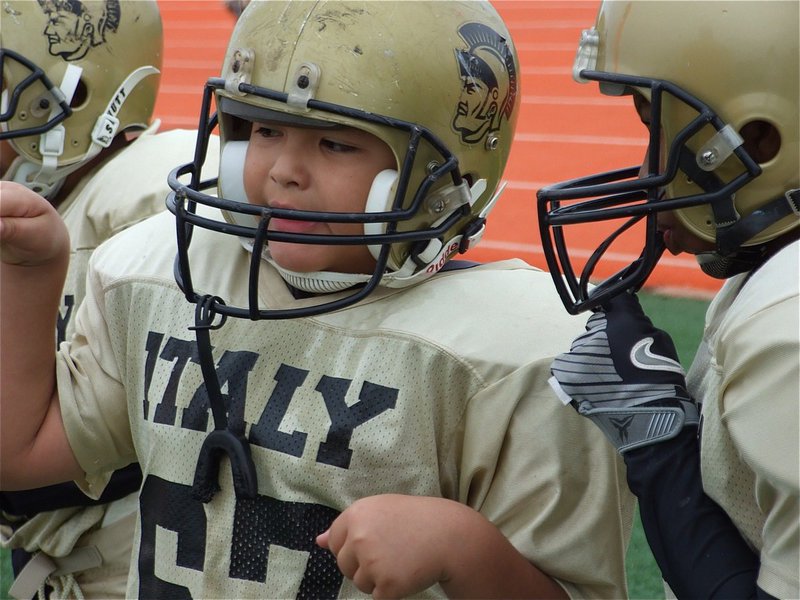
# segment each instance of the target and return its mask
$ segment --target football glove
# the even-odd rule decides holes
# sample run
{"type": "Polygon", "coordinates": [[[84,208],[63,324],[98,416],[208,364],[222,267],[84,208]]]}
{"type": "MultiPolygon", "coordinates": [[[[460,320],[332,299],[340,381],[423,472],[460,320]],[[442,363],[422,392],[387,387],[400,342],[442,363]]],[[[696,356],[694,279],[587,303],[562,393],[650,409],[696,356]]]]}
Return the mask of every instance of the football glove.
{"type": "Polygon", "coordinates": [[[592,315],[587,322],[586,331],[574,340],[570,352],[560,355],[552,362],[550,384],[564,404],[570,403],[580,413],[595,422],[620,453],[673,438],[686,426],[699,423],[699,410],[687,392],[684,372],[679,362],[673,342],[667,333],[655,327],[643,311],[635,294],[625,293],[610,300],[603,308],[592,315]]]}

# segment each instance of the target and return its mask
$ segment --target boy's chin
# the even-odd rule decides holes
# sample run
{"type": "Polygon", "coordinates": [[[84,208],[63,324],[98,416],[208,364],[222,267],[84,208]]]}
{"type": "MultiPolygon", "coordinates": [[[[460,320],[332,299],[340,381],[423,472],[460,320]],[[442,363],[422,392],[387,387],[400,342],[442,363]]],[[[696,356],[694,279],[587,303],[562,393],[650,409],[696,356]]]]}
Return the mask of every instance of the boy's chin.
{"type": "Polygon", "coordinates": [[[297,273],[334,272],[353,274],[371,274],[375,267],[375,261],[364,247],[358,252],[335,256],[331,256],[331,249],[335,252],[343,248],[338,246],[320,246],[296,244],[281,242],[270,242],[269,246],[271,258],[280,268],[297,273]]]}
{"type": "Polygon", "coordinates": [[[276,252],[271,249],[271,257],[275,264],[281,268],[286,270],[298,273],[308,273],[326,270],[311,262],[300,257],[293,256],[292,254],[285,254],[280,252],[276,252]]]}
{"type": "Polygon", "coordinates": [[[279,267],[286,270],[298,273],[308,273],[331,270],[330,265],[330,260],[326,260],[326,256],[320,256],[320,248],[312,245],[293,244],[284,242],[273,242],[269,243],[269,253],[272,260],[279,267]]]}

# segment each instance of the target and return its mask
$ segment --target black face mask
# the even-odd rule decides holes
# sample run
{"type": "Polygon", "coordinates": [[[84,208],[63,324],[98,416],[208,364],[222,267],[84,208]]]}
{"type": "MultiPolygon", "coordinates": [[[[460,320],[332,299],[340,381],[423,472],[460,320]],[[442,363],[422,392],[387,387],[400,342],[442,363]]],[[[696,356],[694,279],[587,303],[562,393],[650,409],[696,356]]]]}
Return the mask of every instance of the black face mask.
{"type": "MultiPolygon", "coordinates": [[[[731,227],[734,233],[744,229],[743,221],[736,212],[733,200],[736,192],[761,174],[761,169],[740,144],[732,143],[730,160],[736,159],[741,165],[741,172],[729,181],[721,181],[713,172],[702,169],[687,142],[709,125],[722,135],[733,131],[710,107],[678,86],[663,80],[583,70],[581,78],[612,84],[623,89],[648,90],[651,123],[661,123],[662,100],[667,96],[690,107],[697,115],[676,135],[662,153],[662,133],[660,127],[651,127],[647,164],[592,175],[543,187],[537,194],[539,228],[546,260],[560,296],[567,310],[573,314],[598,307],[611,298],[625,291],[637,291],[647,280],[665,249],[662,235],[657,226],[657,213],[704,205],[710,208],[717,226],[717,254],[728,258],[740,250],[741,242],[734,244],[726,228],[731,227]],[[665,198],[662,191],[680,176],[689,178],[701,189],[700,193],[674,198],[665,198]],[[627,261],[627,266],[616,270],[609,266],[622,260],[612,248],[625,237],[632,238],[641,250],[627,261]],[[584,248],[587,236],[597,236],[612,232],[598,243],[595,250],[586,258],[571,250],[570,240],[580,237],[584,248]]],[[[722,274],[738,261],[728,260],[728,267],[714,266],[712,271],[722,274]]]]}

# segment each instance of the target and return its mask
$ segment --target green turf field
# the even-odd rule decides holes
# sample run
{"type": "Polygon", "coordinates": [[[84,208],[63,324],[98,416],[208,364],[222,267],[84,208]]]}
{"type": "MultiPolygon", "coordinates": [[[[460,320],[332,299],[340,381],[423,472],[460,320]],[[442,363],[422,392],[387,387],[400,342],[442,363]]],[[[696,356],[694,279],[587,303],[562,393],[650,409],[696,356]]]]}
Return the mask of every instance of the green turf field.
{"type": "MultiPolygon", "coordinates": [[[[676,298],[649,294],[640,294],[642,305],[656,326],[666,330],[672,335],[682,364],[686,367],[690,364],[700,339],[707,302],[700,300],[676,298]]],[[[639,523],[636,522],[627,558],[627,564],[630,598],[639,600],[664,598],[664,593],[659,573],[648,547],[639,523]]],[[[0,550],[0,600],[7,600],[11,576],[8,554],[7,550],[0,550]]]]}

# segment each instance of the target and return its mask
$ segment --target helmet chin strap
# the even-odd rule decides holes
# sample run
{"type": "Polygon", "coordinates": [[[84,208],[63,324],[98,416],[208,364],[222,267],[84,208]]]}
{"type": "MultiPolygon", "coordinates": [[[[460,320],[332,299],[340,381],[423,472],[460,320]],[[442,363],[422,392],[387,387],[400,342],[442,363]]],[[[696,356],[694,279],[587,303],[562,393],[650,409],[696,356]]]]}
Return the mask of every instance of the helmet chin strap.
{"type": "MultiPolygon", "coordinates": [[[[758,267],[764,260],[768,252],[768,242],[747,246],[747,242],[779,221],[790,215],[800,218],[800,189],[791,189],[773,199],[744,217],[740,216],[734,204],[734,195],[718,200],[710,204],[716,226],[716,249],[695,255],[697,262],[704,273],[714,278],[725,279],[758,267]]],[[[700,168],[700,161],[684,146],[680,151],[679,166],[704,192],[715,192],[723,187],[723,183],[711,169],[700,168]]],[[[729,148],[723,153],[726,158],[734,147],[742,143],[741,138],[734,133],[729,148]]],[[[715,141],[716,135],[708,144],[715,141]]]]}
{"type": "MultiPolygon", "coordinates": [[[[268,247],[264,247],[261,256],[262,260],[270,264],[276,269],[287,284],[299,290],[314,294],[326,294],[333,293],[347,289],[357,284],[367,282],[371,277],[370,275],[362,274],[321,271],[317,272],[298,272],[283,268],[273,259],[268,247]]],[[[247,238],[239,238],[241,244],[248,252],[253,253],[253,241],[247,238]]]]}
{"type": "Polygon", "coordinates": [[[695,258],[702,271],[707,275],[716,279],[727,279],[733,276],[753,269],[762,261],[764,253],[762,246],[751,248],[742,248],[737,252],[729,256],[724,256],[714,251],[705,252],[696,254],[695,258]]]}
{"type": "MultiPolygon", "coordinates": [[[[64,178],[56,176],[58,158],[63,152],[66,131],[63,122],[41,134],[39,142],[39,151],[42,157],[41,163],[31,161],[23,157],[19,156],[13,161],[4,178],[20,183],[47,198],[54,196],[62,186],[64,178]]],[[[58,87],[67,105],[71,104],[74,94],[79,82],[83,68],[72,64],[68,64],[61,82],[58,87]]],[[[55,118],[60,108],[59,104],[54,102],[48,120],[55,118]]]]}
{"type": "MultiPolygon", "coordinates": [[[[15,159],[4,177],[22,184],[49,199],[55,196],[62,186],[66,177],[89,162],[99,154],[101,150],[110,146],[119,128],[119,120],[116,116],[134,89],[145,77],[159,73],[159,70],[151,66],[143,66],[130,73],[112,95],[106,107],[96,121],[91,134],[92,143],[86,153],[75,162],[66,166],[59,167],[58,162],[63,153],[66,140],[66,129],[62,123],[42,134],[39,143],[39,151],[42,157],[41,163],[28,160],[22,157],[15,159]]],[[[83,68],[69,64],[59,87],[69,105],[80,80],[83,68]]],[[[53,107],[50,118],[55,118],[58,105],[53,107]]]]}
{"type": "Polygon", "coordinates": [[[793,214],[800,220],[800,188],[790,190],[728,226],[719,228],[717,235],[717,250],[697,254],[696,259],[703,272],[712,277],[719,279],[726,279],[740,273],[752,270],[760,265],[768,254],[769,246],[768,242],[752,246],[743,246],[747,241],[777,222],[793,214]]]}
{"type": "MultiPolygon", "coordinates": [[[[507,185],[503,182],[475,219],[463,230],[443,243],[439,238],[429,240],[427,246],[421,251],[409,256],[400,268],[383,276],[382,284],[391,288],[400,288],[410,286],[434,275],[443,268],[451,256],[459,252],[464,252],[478,243],[484,234],[486,217],[498,200],[507,185]]],[[[468,201],[471,207],[485,193],[487,186],[485,179],[479,179],[468,190],[468,201]]],[[[450,186],[439,192],[443,194],[462,193],[467,190],[466,183],[462,183],[460,187],[450,186]]],[[[452,213],[447,213],[430,226],[434,227],[439,225],[452,213]]],[[[456,203],[452,209],[458,208],[464,203],[456,203]]]]}

